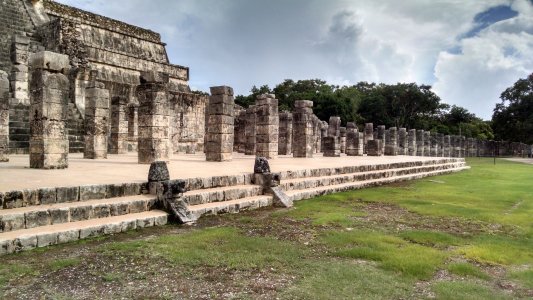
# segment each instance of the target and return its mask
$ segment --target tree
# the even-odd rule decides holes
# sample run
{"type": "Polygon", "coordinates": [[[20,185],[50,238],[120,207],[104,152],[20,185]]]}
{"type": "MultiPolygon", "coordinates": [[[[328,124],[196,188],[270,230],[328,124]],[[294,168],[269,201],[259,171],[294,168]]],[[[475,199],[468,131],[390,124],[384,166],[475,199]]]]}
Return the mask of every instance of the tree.
{"type": "Polygon", "coordinates": [[[517,80],[513,86],[508,88],[502,93],[500,97],[502,101],[496,105],[492,119],[492,127],[495,133],[497,139],[523,142],[529,144],[533,144],[533,73],[526,78],[517,80]]]}

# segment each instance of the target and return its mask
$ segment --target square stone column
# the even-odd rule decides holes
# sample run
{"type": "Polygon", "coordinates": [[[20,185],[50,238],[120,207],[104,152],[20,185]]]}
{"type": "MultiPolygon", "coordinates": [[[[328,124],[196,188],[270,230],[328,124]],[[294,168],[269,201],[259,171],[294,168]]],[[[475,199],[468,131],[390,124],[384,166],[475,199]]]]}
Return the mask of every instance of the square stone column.
{"type": "Polygon", "coordinates": [[[315,140],[313,122],[313,102],[308,100],[296,100],[294,104],[293,117],[293,157],[313,158],[314,148],[313,144],[315,140]]]}
{"type": "Polygon", "coordinates": [[[367,155],[370,156],[382,156],[383,154],[382,150],[383,148],[381,139],[377,139],[373,140],[369,140],[367,143],[367,155]]]}
{"type": "Polygon", "coordinates": [[[256,151],[256,109],[255,105],[250,105],[248,109],[246,109],[245,130],[245,155],[255,155],[256,151]]]}
{"type": "Polygon", "coordinates": [[[7,73],[1,70],[0,71],[0,162],[8,162],[9,158],[8,153],[9,155],[9,82],[7,73]]]}
{"type": "Polygon", "coordinates": [[[437,156],[440,157],[444,157],[444,134],[440,133],[438,133],[437,136],[437,156]]]}
{"type": "Polygon", "coordinates": [[[126,149],[130,152],[135,151],[137,151],[138,145],[138,104],[130,104],[127,108],[127,114],[128,122],[127,120],[128,130],[128,149],[126,149]]]}
{"type": "Polygon", "coordinates": [[[437,133],[435,132],[431,132],[430,137],[430,156],[435,157],[439,156],[438,155],[438,140],[437,133]]]}
{"type": "Polygon", "coordinates": [[[246,125],[246,109],[242,109],[237,112],[235,112],[235,124],[234,139],[235,137],[234,146],[234,150],[239,153],[245,153],[246,137],[245,133],[246,125]]]}
{"type": "Polygon", "coordinates": [[[331,116],[329,120],[328,132],[328,136],[323,139],[323,152],[325,157],[339,157],[341,152],[340,127],[341,121],[340,117],[335,116],[331,116]]]}
{"type": "Polygon", "coordinates": [[[137,88],[137,97],[139,101],[138,118],[138,164],[150,164],[156,161],[169,161],[170,151],[169,128],[169,109],[168,86],[169,79],[168,74],[152,71],[142,72],[140,80],[141,84],[137,88]]]}
{"type": "Polygon", "coordinates": [[[408,132],[407,142],[408,152],[407,154],[410,156],[416,156],[417,154],[417,130],[415,129],[410,129],[408,132]]]}
{"type": "Polygon", "coordinates": [[[322,150],[322,131],[323,123],[317,116],[313,114],[312,116],[313,122],[313,127],[314,143],[313,147],[314,149],[314,153],[320,153],[322,150]]]}
{"type": "Polygon", "coordinates": [[[68,115],[69,92],[69,81],[66,75],[70,67],[69,56],[47,51],[44,51],[30,55],[30,65],[32,72],[30,86],[30,168],[49,169],[60,169],[68,167],[68,162],[69,144],[67,135],[66,124],[68,115]]]}
{"type": "Polygon", "coordinates": [[[407,155],[408,153],[408,145],[407,132],[406,128],[399,128],[398,135],[398,155],[407,155]]]}
{"type": "Polygon", "coordinates": [[[364,153],[367,153],[366,148],[367,142],[374,139],[374,135],[373,137],[374,132],[373,123],[367,123],[365,124],[364,135],[364,153]]]}
{"type": "Polygon", "coordinates": [[[110,154],[123,154],[127,153],[128,129],[128,117],[126,113],[126,109],[127,99],[122,96],[115,96],[111,98],[111,123],[110,138],[108,152],[110,154]]]}
{"type": "Polygon", "coordinates": [[[385,135],[386,129],[385,125],[379,125],[377,128],[377,139],[380,139],[381,141],[380,145],[382,146],[381,153],[383,153],[384,155],[385,149],[385,135]]]}
{"type": "Polygon", "coordinates": [[[292,113],[285,111],[279,114],[279,130],[278,151],[279,155],[288,155],[292,154],[293,124],[293,117],[292,113]]]}
{"type": "Polygon", "coordinates": [[[326,121],[321,121],[321,126],[320,130],[321,142],[320,152],[324,152],[324,138],[328,136],[329,125],[328,124],[326,121]]]}
{"type": "Polygon", "coordinates": [[[385,148],[385,153],[383,154],[390,156],[394,156],[398,155],[397,150],[397,129],[396,127],[392,127],[387,130],[385,137],[386,137],[385,142],[386,143],[385,148]]]}
{"type": "Polygon", "coordinates": [[[328,136],[335,137],[339,137],[340,135],[340,129],[341,121],[340,117],[336,116],[332,116],[329,118],[328,135],[328,136]]]}
{"type": "Polygon", "coordinates": [[[341,153],[346,153],[346,146],[347,132],[346,127],[340,127],[340,149],[341,153]]]}
{"type": "Polygon", "coordinates": [[[206,152],[206,160],[219,162],[232,160],[233,145],[234,139],[234,104],[233,88],[226,86],[210,87],[211,96],[209,98],[209,110],[206,152]]]}
{"type": "Polygon", "coordinates": [[[424,156],[431,156],[431,132],[429,131],[424,131],[424,156]]]}
{"type": "Polygon", "coordinates": [[[464,136],[460,136],[460,153],[459,157],[465,157],[465,151],[466,137],[464,136]]]}
{"type": "Polygon", "coordinates": [[[264,157],[268,159],[278,158],[279,126],[278,99],[275,99],[275,95],[271,94],[264,94],[258,96],[256,100],[256,157],[264,157]]]}
{"type": "Polygon", "coordinates": [[[452,156],[451,149],[451,137],[450,135],[446,135],[444,136],[443,147],[443,156],[446,157],[450,157],[452,156]]]}
{"type": "Polygon", "coordinates": [[[416,139],[417,149],[416,156],[424,156],[425,154],[425,135],[424,130],[417,130],[416,133],[416,139]]]}
{"type": "Polygon", "coordinates": [[[107,158],[108,149],[108,145],[107,141],[109,129],[108,130],[109,107],[109,91],[104,88],[104,84],[99,82],[95,82],[85,90],[85,139],[84,158],[89,159],[96,159],[107,158]]]}
{"type": "Polygon", "coordinates": [[[347,125],[346,150],[346,154],[349,156],[359,156],[363,154],[363,144],[359,137],[363,137],[363,135],[358,132],[358,129],[353,122],[348,122],[347,125]]]}
{"type": "Polygon", "coordinates": [[[12,99],[11,101],[13,105],[21,104],[26,105],[30,104],[29,89],[28,80],[29,82],[28,69],[29,49],[30,39],[29,37],[18,35],[13,35],[11,44],[10,55],[12,66],[10,77],[11,93],[12,99]]]}

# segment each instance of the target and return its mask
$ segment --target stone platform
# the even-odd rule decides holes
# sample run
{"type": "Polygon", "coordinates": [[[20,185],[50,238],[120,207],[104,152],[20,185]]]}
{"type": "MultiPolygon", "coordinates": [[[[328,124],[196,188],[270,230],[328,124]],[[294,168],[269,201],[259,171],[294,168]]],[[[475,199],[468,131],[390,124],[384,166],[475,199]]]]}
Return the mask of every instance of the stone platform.
{"type": "MultiPolygon", "coordinates": [[[[70,153],[69,158],[69,169],[51,170],[29,169],[29,155],[11,155],[8,163],[0,163],[0,192],[5,192],[13,190],[32,189],[47,187],[58,187],[103,184],[134,183],[141,183],[147,180],[149,165],[141,165],[137,163],[137,153],[132,153],[116,155],[109,154],[107,159],[83,159],[83,153],[70,153]]],[[[168,166],[171,179],[184,179],[188,178],[246,174],[253,172],[255,156],[233,153],[233,160],[225,162],[206,162],[204,154],[191,154],[173,155],[168,166]]],[[[290,155],[281,155],[277,158],[269,161],[272,171],[277,172],[315,168],[336,168],[346,166],[373,165],[378,164],[404,162],[429,161],[438,159],[434,157],[397,156],[386,156],[376,157],[358,156],[324,157],[320,154],[315,154],[314,158],[294,158],[290,155]]]]}
{"type": "MultiPolygon", "coordinates": [[[[78,155],[69,155],[69,168],[61,170],[42,170],[28,168],[28,155],[12,155],[10,162],[0,164],[0,255],[63,243],[100,235],[113,234],[135,229],[166,224],[169,220],[168,207],[162,207],[162,199],[149,193],[150,185],[147,181],[149,165],[138,165],[136,154],[110,155],[104,160],[87,160],[78,155]]],[[[331,157],[297,158],[282,156],[270,161],[271,170],[279,174],[281,180],[273,195],[252,179],[255,157],[236,154],[231,162],[206,162],[203,154],[174,156],[168,165],[171,179],[181,179],[185,193],[181,194],[172,216],[184,223],[194,222],[202,216],[245,211],[279,204],[280,196],[290,202],[326,194],[449,173],[468,169],[463,158],[414,157],[410,156],[355,157],[351,156],[331,157]]]]}

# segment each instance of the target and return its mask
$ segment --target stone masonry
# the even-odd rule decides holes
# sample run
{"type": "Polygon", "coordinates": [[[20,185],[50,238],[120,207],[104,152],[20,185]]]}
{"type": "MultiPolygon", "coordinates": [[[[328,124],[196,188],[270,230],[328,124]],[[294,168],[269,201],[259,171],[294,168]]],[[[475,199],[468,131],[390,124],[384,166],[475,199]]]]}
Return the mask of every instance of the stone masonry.
{"type": "Polygon", "coordinates": [[[360,143],[360,133],[359,133],[357,128],[353,122],[348,122],[346,127],[347,132],[346,143],[346,154],[349,156],[357,156],[362,155],[362,143],[360,143]]]}
{"type": "Polygon", "coordinates": [[[66,74],[70,68],[68,56],[46,51],[34,54],[30,56],[30,64],[32,71],[30,87],[30,167],[44,169],[60,169],[68,167],[68,161],[69,145],[66,130],[66,125],[69,90],[69,82],[66,74]]]}
{"type": "Polygon", "coordinates": [[[256,109],[255,105],[251,105],[246,109],[245,130],[245,155],[255,155],[256,151],[256,109]]]}
{"type": "Polygon", "coordinates": [[[95,82],[87,88],[86,93],[85,126],[86,133],[85,138],[84,158],[89,159],[96,159],[107,158],[108,148],[107,140],[108,136],[109,100],[109,91],[104,88],[104,84],[99,82],[95,82]]]}
{"type": "Polygon", "coordinates": [[[138,139],[138,104],[134,103],[130,103],[127,108],[127,112],[128,122],[127,121],[128,129],[128,151],[137,151],[138,139]]]}
{"type": "Polygon", "coordinates": [[[234,138],[234,106],[235,106],[232,88],[227,86],[210,87],[211,96],[209,98],[208,113],[209,115],[207,128],[206,161],[216,161],[214,162],[230,161],[232,157],[234,138]]]}
{"type": "Polygon", "coordinates": [[[116,96],[111,98],[111,123],[110,138],[108,152],[111,154],[122,154],[127,153],[128,131],[128,118],[126,110],[127,100],[124,96],[116,96]]]}
{"type": "Polygon", "coordinates": [[[406,128],[399,128],[398,135],[398,154],[401,155],[407,155],[408,153],[408,145],[407,132],[406,128]]]}
{"type": "Polygon", "coordinates": [[[278,154],[279,128],[279,124],[278,101],[273,94],[264,94],[258,96],[256,100],[256,157],[264,157],[268,159],[277,158],[278,154]]]}
{"type": "Polygon", "coordinates": [[[364,153],[367,153],[366,148],[367,142],[374,139],[373,136],[374,131],[373,124],[374,123],[367,123],[365,124],[364,135],[364,153]]]}
{"type": "Polygon", "coordinates": [[[323,152],[325,157],[339,157],[341,152],[340,137],[340,127],[341,121],[340,117],[335,116],[331,116],[329,120],[328,135],[327,137],[323,139],[323,152]]]}
{"type": "Polygon", "coordinates": [[[416,156],[417,154],[417,130],[415,129],[410,129],[408,132],[407,142],[408,144],[408,155],[411,156],[416,156]]]}
{"type": "Polygon", "coordinates": [[[431,132],[429,131],[425,131],[424,134],[424,156],[431,156],[431,132]]]}
{"type": "Polygon", "coordinates": [[[293,137],[293,157],[309,158],[313,157],[314,147],[313,148],[314,139],[313,130],[313,102],[308,100],[297,100],[294,105],[293,116],[293,137]]]}
{"type": "Polygon", "coordinates": [[[8,76],[6,72],[0,70],[0,162],[5,162],[9,161],[9,104],[9,83],[8,76]]]}
{"type": "Polygon", "coordinates": [[[292,113],[285,111],[279,114],[279,130],[278,151],[279,155],[288,155],[292,154],[293,124],[293,117],[292,113]]]}
{"type": "Polygon", "coordinates": [[[397,148],[397,129],[396,127],[393,127],[389,128],[386,135],[385,146],[385,150],[384,154],[390,156],[394,156],[398,155],[397,148]]]}
{"type": "Polygon", "coordinates": [[[28,83],[29,79],[28,74],[28,64],[30,39],[27,36],[15,35],[12,37],[11,52],[11,57],[12,67],[10,77],[11,88],[12,94],[11,93],[12,98],[11,102],[15,105],[19,104],[28,105],[29,103],[28,83]]]}
{"type": "Polygon", "coordinates": [[[341,153],[345,153],[346,151],[346,138],[347,133],[346,131],[346,127],[340,127],[340,149],[341,153]]]}
{"type": "Polygon", "coordinates": [[[141,83],[137,89],[137,97],[139,102],[138,117],[139,122],[138,131],[138,164],[150,164],[156,161],[168,161],[170,149],[169,140],[169,111],[168,86],[168,76],[163,73],[152,71],[150,72],[143,72],[141,76],[141,83]]]}
{"type": "Polygon", "coordinates": [[[417,151],[416,152],[416,156],[424,156],[425,154],[424,139],[425,137],[424,130],[416,130],[416,142],[417,148],[416,146],[417,151]]]}

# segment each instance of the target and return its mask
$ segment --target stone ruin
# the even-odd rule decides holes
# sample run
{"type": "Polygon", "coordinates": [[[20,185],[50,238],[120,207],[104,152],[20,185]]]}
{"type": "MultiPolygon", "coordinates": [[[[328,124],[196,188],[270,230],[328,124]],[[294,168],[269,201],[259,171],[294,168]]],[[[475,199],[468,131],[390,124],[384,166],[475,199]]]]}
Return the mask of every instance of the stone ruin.
{"type": "Polygon", "coordinates": [[[346,127],[341,127],[341,118],[333,116],[326,122],[313,115],[313,101],[297,100],[292,111],[278,112],[278,100],[272,94],[258,95],[255,104],[245,109],[235,104],[231,87],[211,87],[211,95],[192,93],[188,85],[189,68],[169,63],[164,43],[158,33],[57,3],[51,0],[5,0],[0,3],[0,17],[5,19],[0,40],[0,161],[9,161],[9,154],[30,153],[30,168],[67,168],[69,153],[81,152],[86,159],[104,159],[110,155],[137,151],[139,164],[147,164],[157,161],[168,161],[173,153],[191,153],[205,152],[207,161],[231,161],[233,152],[272,159],[282,154],[308,158],[319,152],[327,157],[398,155],[448,157],[507,155],[522,156],[531,155],[532,146],[519,143],[487,141],[408,128],[387,128],[383,125],[346,123],[346,127]]]}

